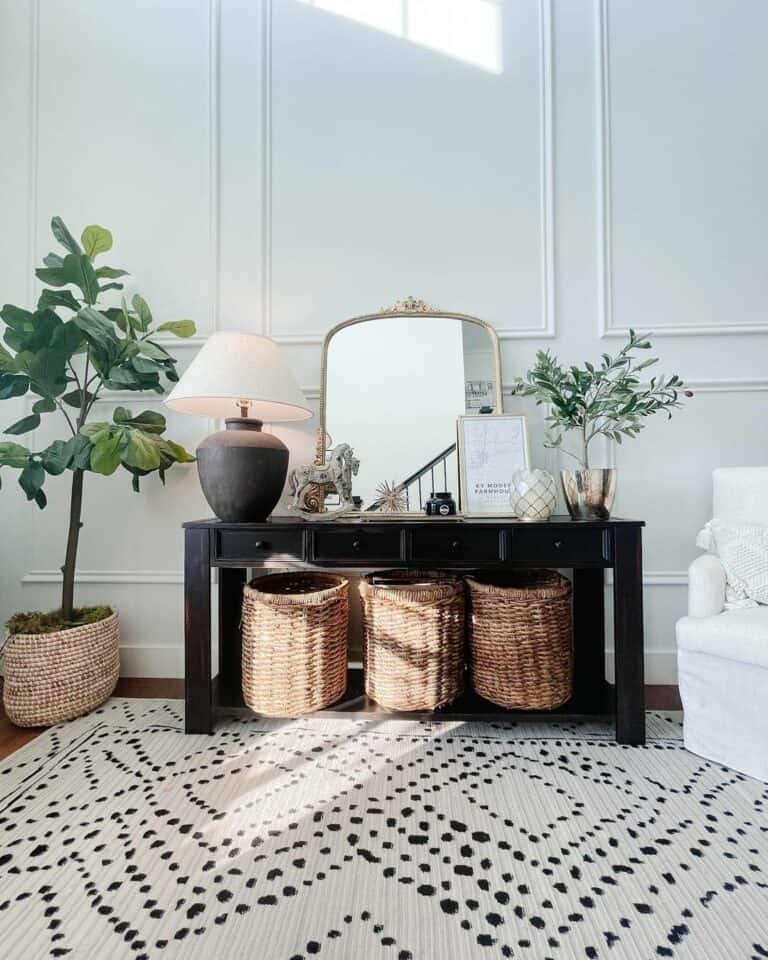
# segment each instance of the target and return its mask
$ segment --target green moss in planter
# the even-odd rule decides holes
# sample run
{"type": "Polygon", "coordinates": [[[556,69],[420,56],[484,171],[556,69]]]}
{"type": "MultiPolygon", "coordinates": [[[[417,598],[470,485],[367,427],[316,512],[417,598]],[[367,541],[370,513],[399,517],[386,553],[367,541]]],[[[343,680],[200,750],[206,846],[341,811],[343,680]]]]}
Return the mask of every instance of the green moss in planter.
{"type": "Polygon", "coordinates": [[[11,635],[18,634],[40,634],[51,633],[87,624],[98,622],[112,615],[113,610],[107,606],[74,608],[71,621],[66,621],[61,610],[46,612],[36,611],[16,614],[8,620],[6,625],[11,635]]]}

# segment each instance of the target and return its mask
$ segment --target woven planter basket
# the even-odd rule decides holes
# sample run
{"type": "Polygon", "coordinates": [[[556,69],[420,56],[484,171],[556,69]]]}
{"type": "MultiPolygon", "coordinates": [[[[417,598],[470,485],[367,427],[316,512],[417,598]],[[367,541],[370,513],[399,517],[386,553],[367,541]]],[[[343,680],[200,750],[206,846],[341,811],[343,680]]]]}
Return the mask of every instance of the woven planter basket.
{"type": "Polygon", "coordinates": [[[368,575],[359,582],[363,606],[365,688],[368,696],[386,708],[399,711],[431,710],[452,702],[464,691],[464,588],[461,579],[450,574],[414,571],[394,571],[383,574],[368,575]]]}
{"type": "Polygon", "coordinates": [[[507,708],[548,710],[564,704],[572,695],[573,660],[572,639],[571,583],[557,572],[542,570],[522,572],[484,582],[471,577],[466,578],[470,599],[470,656],[472,685],[475,691],[487,700],[507,708]]]}
{"type": "Polygon", "coordinates": [[[14,634],[9,637],[4,648],[4,680],[3,699],[6,712],[12,722],[20,727],[48,726],[86,714],[107,700],[115,689],[119,673],[119,623],[117,613],[100,621],[52,633],[36,634],[14,634]]]}
{"type": "Polygon", "coordinates": [[[272,717],[293,717],[327,707],[339,699],[346,689],[347,673],[348,606],[348,580],[335,575],[312,572],[293,572],[268,575],[254,580],[244,588],[242,623],[242,689],[245,702],[253,711],[272,717]]]}

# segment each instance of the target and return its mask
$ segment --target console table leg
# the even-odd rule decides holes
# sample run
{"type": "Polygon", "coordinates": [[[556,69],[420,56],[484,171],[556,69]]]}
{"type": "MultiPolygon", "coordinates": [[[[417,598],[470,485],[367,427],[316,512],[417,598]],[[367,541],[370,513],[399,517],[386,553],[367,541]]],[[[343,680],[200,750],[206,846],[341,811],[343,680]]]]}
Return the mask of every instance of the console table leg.
{"type": "Polygon", "coordinates": [[[577,696],[581,697],[598,684],[603,692],[605,681],[605,621],[604,570],[600,568],[574,568],[573,573],[574,659],[574,685],[577,696]]]}
{"type": "Polygon", "coordinates": [[[641,527],[617,526],[614,530],[614,633],[616,696],[616,735],[618,742],[636,745],[645,744],[644,660],[643,594],[642,571],[642,546],[641,527]]]}
{"type": "Polygon", "coordinates": [[[187,733],[211,733],[213,729],[211,678],[211,603],[209,530],[193,527],[185,530],[184,606],[185,612],[185,729],[187,733]]]}
{"type": "Polygon", "coordinates": [[[242,706],[242,650],[240,624],[242,611],[243,593],[247,572],[245,568],[219,568],[219,603],[219,669],[217,690],[219,703],[225,706],[242,706]]]}

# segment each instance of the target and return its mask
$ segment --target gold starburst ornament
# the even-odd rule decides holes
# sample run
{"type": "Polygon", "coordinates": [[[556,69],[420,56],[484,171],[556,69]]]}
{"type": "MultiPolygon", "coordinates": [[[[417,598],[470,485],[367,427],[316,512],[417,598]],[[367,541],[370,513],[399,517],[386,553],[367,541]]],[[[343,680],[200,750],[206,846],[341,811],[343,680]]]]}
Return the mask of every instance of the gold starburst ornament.
{"type": "Polygon", "coordinates": [[[374,505],[382,512],[391,513],[405,512],[407,506],[406,491],[394,482],[390,483],[385,481],[376,486],[376,492],[377,498],[374,505]]]}

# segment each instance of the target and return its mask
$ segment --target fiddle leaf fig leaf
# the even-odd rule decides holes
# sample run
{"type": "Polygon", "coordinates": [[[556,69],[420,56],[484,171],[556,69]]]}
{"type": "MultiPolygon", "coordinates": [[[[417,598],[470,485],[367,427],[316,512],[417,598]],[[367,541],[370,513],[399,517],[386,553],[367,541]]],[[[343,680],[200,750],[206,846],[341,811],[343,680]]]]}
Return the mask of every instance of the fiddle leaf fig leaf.
{"type": "Polygon", "coordinates": [[[143,331],[148,330],[153,320],[152,314],[148,305],[144,299],[139,294],[135,294],[132,299],[131,303],[138,317],[140,328],[143,331]]]}
{"type": "MultiPolygon", "coordinates": [[[[82,405],[83,393],[82,389],[78,389],[65,394],[61,397],[61,401],[74,408],[80,409],[82,405]]],[[[86,405],[90,404],[94,398],[94,394],[86,390],[85,393],[86,405]]]]}
{"type": "Polygon", "coordinates": [[[129,275],[128,271],[108,266],[103,266],[96,269],[96,276],[101,279],[117,279],[121,277],[129,275]]]}
{"type": "Polygon", "coordinates": [[[20,474],[18,480],[19,484],[26,494],[28,500],[33,500],[41,489],[45,480],[45,471],[41,463],[34,461],[29,461],[20,474]]]}
{"type": "Polygon", "coordinates": [[[60,266],[37,268],[35,272],[36,277],[44,283],[54,287],[65,287],[69,281],[64,273],[63,268],[63,259],[60,266]]]}
{"type": "Polygon", "coordinates": [[[5,304],[0,311],[0,316],[6,324],[8,326],[21,333],[27,333],[32,331],[34,327],[34,314],[31,312],[10,304],[5,304]]]}
{"type": "Polygon", "coordinates": [[[73,295],[70,290],[59,290],[45,289],[41,292],[38,302],[38,310],[53,309],[60,306],[68,308],[76,312],[81,309],[81,304],[73,295]]]}
{"type": "Polygon", "coordinates": [[[70,438],[66,443],[67,451],[69,458],[68,468],[75,470],[78,469],[85,470],[89,468],[90,460],[91,440],[82,432],[70,438]]]}
{"type": "Polygon", "coordinates": [[[120,351],[120,341],[115,333],[114,328],[104,315],[91,307],[85,307],[80,310],[74,319],[75,322],[91,345],[98,351],[97,358],[100,362],[100,368],[107,372],[115,361],[120,351]]]}
{"type": "Polygon", "coordinates": [[[166,421],[163,415],[155,411],[144,411],[135,417],[129,409],[122,407],[116,407],[113,414],[113,419],[115,423],[123,426],[137,427],[147,433],[158,434],[162,434],[166,427],[166,421]]]}
{"type": "Polygon", "coordinates": [[[78,255],[82,253],[82,249],[70,232],[60,217],[54,216],[51,222],[51,229],[53,234],[57,241],[69,251],[69,253],[78,255]]]}
{"type": "Polygon", "coordinates": [[[69,254],[64,260],[61,271],[66,283],[71,283],[79,287],[87,303],[93,305],[96,301],[99,291],[98,280],[89,257],[85,254],[69,254]]]}
{"type": "Polygon", "coordinates": [[[160,346],[150,341],[142,340],[137,345],[139,352],[151,359],[162,362],[171,359],[169,354],[160,346]]]}
{"type": "Polygon", "coordinates": [[[119,466],[121,461],[119,449],[122,439],[122,434],[118,432],[113,435],[107,435],[100,438],[98,442],[94,443],[91,449],[90,460],[90,468],[94,472],[107,476],[115,472],[119,466]]]}
{"type": "Polygon", "coordinates": [[[0,374],[11,372],[15,372],[15,358],[0,344],[0,374]]]}
{"type": "Polygon", "coordinates": [[[15,376],[12,374],[0,374],[0,400],[15,397],[23,396],[27,391],[29,387],[29,379],[24,375],[15,376]]]}
{"type": "Polygon", "coordinates": [[[187,338],[193,336],[196,331],[196,326],[194,322],[190,320],[180,320],[178,321],[169,321],[162,324],[156,328],[158,332],[167,331],[180,338],[187,338]]]}
{"type": "Polygon", "coordinates": [[[191,454],[181,445],[167,439],[165,442],[172,452],[177,462],[186,463],[195,462],[196,458],[191,454]]]}
{"type": "Polygon", "coordinates": [[[44,397],[33,404],[32,409],[34,413],[45,413],[54,412],[57,408],[55,400],[49,397],[44,397]]]}
{"type": "Polygon", "coordinates": [[[34,413],[14,423],[3,431],[7,435],[21,435],[35,429],[40,425],[41,419],[40,414],[34,413]]]}
{"type": "Polygon", "coordinates": [[[56,440],[49,445],[41,454],[41,463],[46,472],[53,476],[63,473],[68,466],[71,458],[71,454],[66,442],[60,440],[56,440]]]}
{"type": "Polygon", "coordinates": [[[104,422],[86,423],[80,430],[79,436],[85,437],[94,444],[99,442],[112,432],[113,428],[111,424],[104,422]]]}
{"type": "Polygon", "coordinates": [[[122,462],[127,466],[149,471],[159,468],[161,461],[161,453],[157,444],[143,430],[131,429],[128,433],[126,446],[121,455],[122,462]]]}
{"type": "Polygon", "coordinates": [[[138,356],[131,359],[131,366],[137,373],[144,374],[150,374],[162,372],[163,367],[155,361],[144,357],[138,356]]]}
{"type": "Polygon", "coordinates": [[[19,469],[23,469],[27,464],[31,453],[28,448],[13,442],[0,442],[0,466],[6,466],[19,469]]]}
{"type": "Polygon", "coordinates": [[[81,241],[86,254],[92,261],[99,254],[107,251],[112,248],[113,240],[112,234],[109,230],[98,225],[91,225],[84,228],[81,237],[81,241]]]}

